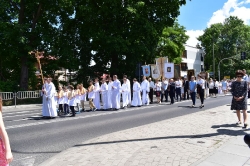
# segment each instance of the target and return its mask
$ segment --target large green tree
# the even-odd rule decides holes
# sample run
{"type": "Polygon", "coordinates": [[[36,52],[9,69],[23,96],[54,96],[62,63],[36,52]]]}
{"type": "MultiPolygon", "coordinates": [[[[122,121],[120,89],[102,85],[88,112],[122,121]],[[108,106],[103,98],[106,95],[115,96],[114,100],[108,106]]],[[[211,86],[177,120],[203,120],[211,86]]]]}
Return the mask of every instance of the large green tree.
{"type": "Polygon", "coordinates": [[[33,79],[35,58],[27,53],[32,50],[39,50],[44,51],[44,57],[51,55],[55,56],[58,60],[51,63],[44,63],[44,71],[49,74],[61,67],[78,72],[76,79],[79,82],[87,78],[86,76],[100,73],[123,74],[133,75],[137,62],[152,62],[156,55],[156,50],[164,28],[173,26],[178,15],[180,6],[185,4],[187,0],[172,0],[170,4],[167,0],[104,0],[57,0],[53,1],[47,0],[36,0],[32,1],[20,0],[2,0],[0,3],[0,35],[1,39],[0,44],[1,68],[0,79],[19,80],[21,88],[26,90],[33,79]],[[89,66],[93,60],[97,65],[89,66]]]}
{"type": "Polygon", "coordinates": [[[226,19],[223,23],[219,23],[213,24],[208,28],[204,29],[204,34],[198,37],[198,39],[201,43],[202,47],[204,48],[206,53],[205,58],[205,63],[206,67],[209,71],[213,71],[213,61],[215,61],[215,71],[217,77],[218,71],[218,64],[221,60],[220,70],[221,69],[221,80],[225,76],[229,75],[233,77],[235,70],[245,68],[249,68],[250,62],[248,58],[244,61],[240,60],[240,56],[241,52],[246,52],[248,57],[250,49],[250,27],[244,24],[242,20],[234,16],[230,16],[230,17],[226,19]],[[228,60],[224,58],[229,58],[228,60]],[[214,55],[213,53],[214,50],[214,55]]]}

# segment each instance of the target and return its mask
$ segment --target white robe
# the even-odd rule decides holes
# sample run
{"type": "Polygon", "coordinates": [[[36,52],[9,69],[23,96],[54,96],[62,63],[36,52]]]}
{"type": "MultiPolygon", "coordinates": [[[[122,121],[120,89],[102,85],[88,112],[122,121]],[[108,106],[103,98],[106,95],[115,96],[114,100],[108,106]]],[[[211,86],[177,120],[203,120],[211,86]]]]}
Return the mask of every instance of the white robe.
{"type": "Polygon", "coordinates": [[[56,103],[54,98],[55,92],[56,94],[56,89],[53,83],[52,82],[46,85],[46,100],[47,110],[44,110],[43,112],[43,116],[57,117],[55,116],[57,116],[56,103]]]}
{"type": "Polygon", "coordinates": [[[101,91],[102,97],[103,109],[106,109],[104,110],[109,109],[108,104],[108,86],[106,82],[105,83],[101,85],[101,91]]]}
{"type": "Polygon", "coordinates": [[[143,104],[148,105],[149,105],[149,98],[148,94],[150,90],[149,82],[145,79],[141,84],[142,99],[142,104],[145,105],[143,104]]]}
{"type": "Polygon", "coordinates": [[[130,81],[131,80],[127,79],[126,84],[127,84],[129,89],[128,94],[128,104],[131,104],[131,86],[130,81]]]}
{"type": "Polygon", "coordinates": [[[122,92],[122,95],[123,107],[126,107],[129,103],[129,87],[127,83],[125,84],[123,83],[121,88],[122,92]]]}
{"type": "Polygon", "coordinates": [[[44,116],[48,114],[48,107],[46,97],[46,92],[47,94],[46,90],[47,84],[46,82],[43,86],[43,88],[45,92],[40,94],[42,95],[43,98],[42,103],[42,115],[44,116]]]}
{"type": "Polygon", "coordinates": [[[100,86],[98,81],[97,83],[95,83],[94,91],[95,95],[95,99],[94,97],[93,102],[95,106],[98,110],[101,109],[100,100],[100,86]]]}
{"type": "Polygon", "coordinates": [[[119,80],[118,79],[114,81],[113,80],[112,91],[112,108],[119,109],[120,109],[120,94],[121,84],[119,80]]]}
{"type": "Polygon", "coordinates": [[[108,87],[107,98],[107,105],[108,109],[112,108],[112,88],[113,82],[112,81],[108,83],[108,87]]]}
{"type": "Polygon", "coordinates": [[[133,99],[131,105],[134,106],[141,106],[142,104],[140,90],[141,92],[140,84],[138,82],[134,82],[133,87],[133,99]]]}

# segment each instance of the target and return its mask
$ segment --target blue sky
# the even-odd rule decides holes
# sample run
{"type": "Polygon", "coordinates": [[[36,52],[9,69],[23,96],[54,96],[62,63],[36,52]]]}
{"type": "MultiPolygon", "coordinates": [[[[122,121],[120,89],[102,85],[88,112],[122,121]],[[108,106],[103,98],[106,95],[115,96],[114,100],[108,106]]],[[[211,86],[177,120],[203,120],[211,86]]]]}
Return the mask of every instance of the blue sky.
{"type": "Polygon", "coordinates": [[[249,25],[250,21],[250,0],[190,0],[192,1],[186,0],[187,1],[186,5],[181,7],[180,10],[180,15],[178,19],[179,24],[185,26],[187,31],[186,34],[190,36],[190,38],[187,42],[187,45],[194,46],[199,42],[195,38],[203,34],[203,30],[208,27],[212,24],[222,22],[227,18],[232,15],[237,16],[241,19],[247,24],[249,25]]]}

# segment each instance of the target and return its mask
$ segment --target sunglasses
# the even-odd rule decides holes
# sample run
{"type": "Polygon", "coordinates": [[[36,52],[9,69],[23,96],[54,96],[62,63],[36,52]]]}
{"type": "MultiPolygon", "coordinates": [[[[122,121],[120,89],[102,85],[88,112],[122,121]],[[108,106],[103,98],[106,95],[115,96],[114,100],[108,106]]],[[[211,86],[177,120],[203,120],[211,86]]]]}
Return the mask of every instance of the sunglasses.
{"type": "Polygon", "coordinates": [[[242,78],[241,74],[240,76],[237,76],[237,78],[242,78]]]}

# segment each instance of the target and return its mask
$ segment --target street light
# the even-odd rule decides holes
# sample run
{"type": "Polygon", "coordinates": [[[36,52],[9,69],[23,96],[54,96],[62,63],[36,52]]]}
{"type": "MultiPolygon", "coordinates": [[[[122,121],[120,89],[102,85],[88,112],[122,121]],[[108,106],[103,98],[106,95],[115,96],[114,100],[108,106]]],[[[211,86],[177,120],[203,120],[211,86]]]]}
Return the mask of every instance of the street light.
{"type": "Polygon", "coordinates": [[[215,64],[214,51],[214,38],[213,41],[213,68],[214,80],[215,78],[215,64]]]}

